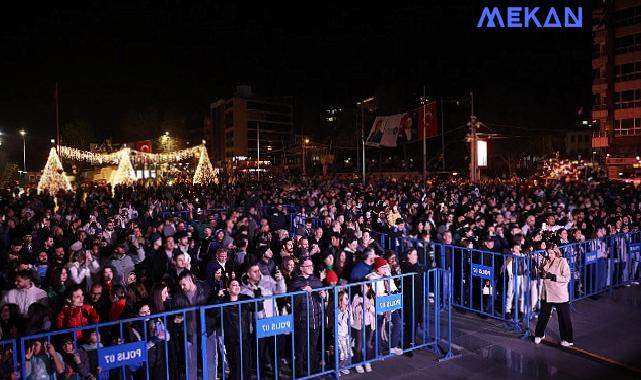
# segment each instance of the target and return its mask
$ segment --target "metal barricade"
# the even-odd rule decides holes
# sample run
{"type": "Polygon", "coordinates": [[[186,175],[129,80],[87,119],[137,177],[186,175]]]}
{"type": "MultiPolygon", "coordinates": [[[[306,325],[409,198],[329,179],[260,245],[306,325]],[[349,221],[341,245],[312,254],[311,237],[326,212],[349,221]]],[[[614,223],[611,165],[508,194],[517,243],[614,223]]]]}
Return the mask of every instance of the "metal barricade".
{"type": "Polygon", "coordinates": [[[54,331],[20,338],[21,375],[23,379],[34,379],[53,378],[64,373],[67,378],[125,379],[142,377],[155,380],[168,379],[196,379],[197,367],[191,364],[196,363],[197,358],[194,354],[197,343],[199,323],[197,319],[199,308],[194,307],[154,315],[54,331]]]}
{"type": "Polygon", "coordinates": [[[358,283],[278,294],[257,298],[241,295],[237,301],[189,308],[152,315],[50,332],[21,338],[17,349],[15,340],[0,342],[0,348],[12,353],[8,370],[20,370],[23,379],[55,378],[61,375],[67,378],[126,379],[216,379],[289,378],[304,379],[321,376],[340,376],[341,371],[418,349],[431,349],[442,361],[457,357],[452,353],[451,296],[445,289],[452,289],[450,272],[439,268],[426,271],[372,279],[358,283]],[[427,293],[435,293],[431,301],[427,293]]]}

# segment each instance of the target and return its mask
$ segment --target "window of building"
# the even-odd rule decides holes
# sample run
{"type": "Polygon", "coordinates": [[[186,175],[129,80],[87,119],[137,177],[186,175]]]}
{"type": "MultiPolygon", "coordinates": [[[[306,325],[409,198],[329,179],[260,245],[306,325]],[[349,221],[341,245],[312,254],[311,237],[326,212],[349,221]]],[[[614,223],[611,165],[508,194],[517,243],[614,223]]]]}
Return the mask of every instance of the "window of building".
{"type": "Polygon", "coordinates": [[[289,114],[292,112],[292,108],[290,105],[280,104],[263,103],[259,102],[251,101],[247,101],[247,110],[255,110],[272,112],[289,114]]]}
{"type": "Polygon", "coordinates": [[[641,89],[631,89],[633,90],[628,90],[620,92],[615,92],[615,108],[619,109],[624,108],[632,108],[641,107],[641,89]]]}
{"type": "Polygon", "coordinates": [[[621,37],[616,38],[615,45],[615,52],[618,54],[626,53],[636,51],[641,51],[641,33],[633,34],[621,37]]]}
{"type": "Polygon", "coordinates": [[[620,65],[616,65],[615,70],[616,75],[615,79],[617,82],[622,81],[627,81],[632,80],[641,79],[641,62],[633,62],[620,65]]]}
{"type": "Polygon", "coordinates": [[[625,119],[615,120],[615,135],[619,136],[632,135],[641,135],[641,118],[631,118],[625,119]]]}
{"type": "Polygon", "coordinates": [[[619,27],[629,25],[637,24],[641,23],[641,6],[632,7],[624,9],[614,12],[614,21],[616,26],[619,27]]]}
{"type": "Polygon", "coordinates": [[[602,93],[596,93],[598,94],[593,94],[593,110],[598,110],[605,109],[606,107],[606,97],[601,94],[602,93]]]}

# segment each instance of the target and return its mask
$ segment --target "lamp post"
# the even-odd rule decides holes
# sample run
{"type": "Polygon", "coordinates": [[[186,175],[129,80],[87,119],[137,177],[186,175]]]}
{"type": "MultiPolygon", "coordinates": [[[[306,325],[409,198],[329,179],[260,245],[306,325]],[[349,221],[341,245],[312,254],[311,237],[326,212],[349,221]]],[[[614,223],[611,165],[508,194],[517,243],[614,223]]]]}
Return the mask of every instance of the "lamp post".
{"type": "Polygon", "coordinates": [[[26,132],[23,128],[19,132],[22,137],[23,143],[23,165],[24,181],[24,185],[26,188],[27,180],[26,161],[26,142],[25,138],[26,132]]]}
{"type": "Polygon", "coordinates": [[[364,124],[364,117],[365,105],[375,100],[375,97],[370,97],[359,102],[358,101],[356,105],[361,108],[361,137],[362,159],[362,182],[364,186],[366,182],[366,162],[365,147],[364,124]]]}
{"type": "Polygon", "coordinates": [[[306,176],[306,147],[309,143],[310,142],[309,138],[304,138],[303,142],[302,151],[302,168],[303,176],[306,176]]]}

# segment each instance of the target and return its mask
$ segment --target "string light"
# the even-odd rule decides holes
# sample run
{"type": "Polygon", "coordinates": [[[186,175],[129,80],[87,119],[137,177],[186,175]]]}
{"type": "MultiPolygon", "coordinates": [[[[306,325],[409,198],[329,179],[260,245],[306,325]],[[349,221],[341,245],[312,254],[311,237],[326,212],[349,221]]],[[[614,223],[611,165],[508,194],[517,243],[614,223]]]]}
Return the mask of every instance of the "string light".
{"type": "Polygon", "coordinates": [[[178,151],[167,153],[150,153],[134,151],[127,147],[125,147],[116,152],[108,153],[97,153],[85,151],[79,149],[66,146],[60,146],[60,156],[69,159],[79,161],[84,161],[95,165],[112,164],[118,164],[118,168],[112,178],[112,185],[116,185],[122,183],[129,183],[136,179],[135,172],[133,168],[133,164],[157,164],[174,163],[195,157],[200,158],[194,176],[193,183],[209,183],[217,181],[216,171],[213,168],[210,161],[204,144],[178,151]]]}
{"type": "Polygon", "coordinates": [[[37,189],[38,193],[48,190],[51,194],[55,194],[60,190],[71,190],[72,186],[64,172],[61,162],[56,151],[55,147],[52,147],[49,154],[48,159],[44,168],[43,173],[38,183],[37,189]]]}

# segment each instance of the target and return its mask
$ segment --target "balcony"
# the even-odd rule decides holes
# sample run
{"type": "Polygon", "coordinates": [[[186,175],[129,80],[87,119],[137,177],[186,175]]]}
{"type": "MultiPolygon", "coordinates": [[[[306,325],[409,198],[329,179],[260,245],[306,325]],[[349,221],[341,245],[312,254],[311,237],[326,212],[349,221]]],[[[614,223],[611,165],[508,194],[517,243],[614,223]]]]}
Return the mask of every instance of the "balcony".
{"type": "Polygon", "coordinates": [[[609,139],[607,135],[601,134],[594,134],[592,138],[592,148],[605,148],[609,147],[609,139]]]}

